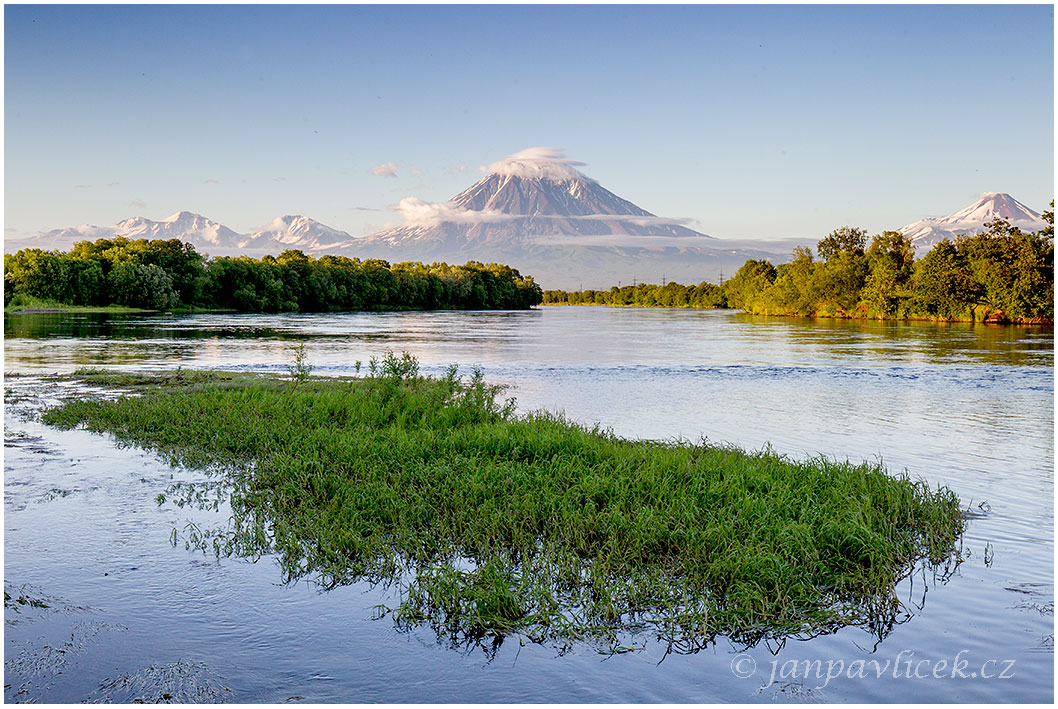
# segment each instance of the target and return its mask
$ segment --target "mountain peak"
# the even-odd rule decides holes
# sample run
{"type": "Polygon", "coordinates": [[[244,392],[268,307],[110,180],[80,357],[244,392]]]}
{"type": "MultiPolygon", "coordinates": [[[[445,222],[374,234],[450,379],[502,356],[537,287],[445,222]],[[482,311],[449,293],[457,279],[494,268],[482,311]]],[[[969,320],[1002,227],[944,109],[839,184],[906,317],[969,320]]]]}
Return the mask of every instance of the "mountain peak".
{"type": "Polygon", "coordinates": [[[1020,202],[1007,193],[997,192],[989,192],[981,195],[976,202],[947,216],[928,218],[904,226],[900,231],[910,238],[915,247],[920,253],[927,250],[946,238],[951,239],[959,235],[974,234],[984,231],[985,224],[1000,218],[1025,231],[1035,231],[1045,226],[1041,215],[1020,202]]]}
{"type": "Polygon", "coordinates": [[[394,209],[404,217],[404,223],[365,237],[361,244],[412,245],[416,247],[468,249],[484,245],[499,247],[527,247],[572,239],[578,244],[643,236],[642,245],[657,248],[660,243],[655,237],[709,240],[707,236],[682,225],[685,220],[659,217],[618,196],[572,166],[583,164],[566,159],[560,148],[536,147],[518,152],[488,166],[486,176],[447,202],[435,203],[407,196],[394,209]]]}
{"type": "Polygon", "coordinates": [[[973,204],[946,217],[940,218],[954,222],[963,223],[968,222],[981,225],[996,218],[1004,218],[1012,223],[1019,222],[1037,222],[1041,220],[1041,215],[1018,201],[1010,195],[1006,193],[993,192],[984,194],[973,204]]]}
{"type": "Polygon", "coordinates": [[[585,164],[567,159],[563,148],[538,146],[525,149],[487,166],[486,171],[491,174],[537,180],[545,179],[556,182],[572,180],[590,180],[574,167],[585,164]]]}
{"type": "Polygon", "coordinates": [[[161,223],[172,223],[192,221],[200,219],[211,221],[200,215],[184,210],[185,211],[180,211],[169,216],[162,220],[161,223]]]}
{"type": "Polygon", "coordinates": [[[239,247],[264,250],[292,248],[319,249],[343,245],[352,240],[352,236],[346,232],[329,227],[313,219],[300,214],[292,215],[288,214],[276,218],[268,225],[240,240],[239,247]]]}

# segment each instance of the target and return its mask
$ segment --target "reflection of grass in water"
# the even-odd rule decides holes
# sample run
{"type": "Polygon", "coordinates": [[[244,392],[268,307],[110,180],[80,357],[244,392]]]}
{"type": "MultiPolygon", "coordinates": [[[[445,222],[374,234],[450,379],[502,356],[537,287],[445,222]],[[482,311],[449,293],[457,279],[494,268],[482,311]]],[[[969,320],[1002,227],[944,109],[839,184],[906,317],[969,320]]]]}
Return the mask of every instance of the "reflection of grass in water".
{"type": "Polygon", "coordinates": [[[855,623],[882,636],[903,611],[893,587],[919,561],[952,565],[963,524],[955,494],[870,466],[823,460],[793,461],[768,451],[750,453],[729,447],[624,440],[547,413],[516,417],[478,373],[465,382],[452,370],[442,380],[419,376],[414,359],[389,356],[361,380],[291,382],[202,372],[151,376],[83,373],[89,381],[140,388],[144,395],[114,401],[72,400],[46,413],[45,422],[66,427],[86,425],[153,448],[188,466],[220,465],[231,472],[233,524],[222,537],[194,532],[196,541],[231,555],[277,554],[288,581],[310,575],[328,587],[364,579],[397,585],[402,603],[392,611],[401,628],[426,624],[454,642],[495,642],[512,632],[542,642],[600,641],[614,650],[624,650],[619,633],[648,630],[682,650],[698,649],[720,633],[742,642],[817,634],[855,623]]]}
{"type": "Polygon", "coordinates": [[[122,626],[115,626],[105,622],[85,619],[74,624],[63,641],[40,644],[36,641],[9,648],[5,658],[5,693],[7,701],[24,702],[35,702],[43,699],[57,677],[67,672],[72,665],[76,665],[80,656],[86,653],[99,635],[106,632],[128,630],[122,626]]]}
{"type": "Polygon", "coordinates": [[[173,663],[143,668],[134,673],[106,679],[93,694],[89,701],[96,703],[217,703],[230,699],[233,695],[232,690],[220,683],[224,681],[212,673],[205,664],[178,660],[173,663]]]}

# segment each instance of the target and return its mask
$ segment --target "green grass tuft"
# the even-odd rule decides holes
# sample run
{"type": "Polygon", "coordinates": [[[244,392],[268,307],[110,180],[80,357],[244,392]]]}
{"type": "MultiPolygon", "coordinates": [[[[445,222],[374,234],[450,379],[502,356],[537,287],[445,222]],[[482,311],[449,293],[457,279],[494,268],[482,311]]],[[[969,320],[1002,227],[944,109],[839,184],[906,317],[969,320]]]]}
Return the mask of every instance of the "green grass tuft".
{"type": "Polygon", "coordinates": [[[230,478],[233,525],[219,536],[195,535],[196,544],[230,555],[276,554],[289,582],[309,575],[329,587],[365,579],[397,585],[402,603],[392,613],[400,627],[427,625],[454,642],[494,642],[513,632],[542,643],[601,642],[617,648],[620,633],[650,631],[679,649],[694,650],[721,634],[741,642],[810,635],[858,624],[882,635],[903,612],[894,586],[920,562],[953,568],[964,523],[955,494],[870,465],[825,460],[795,461],[768,451],[747,452],[731,447],[626,440],[545,412],[521,417],[479,373],[463,381],[453,367],[443,379],[420,376],[414,359],[389,356],[362,379],[285,381],[210,372],[133,375],[84,372],[76,376],[90,382],[138,388],[137,396],[68,402],[45,413],[46,423],[67,428],[79,425],[160,451],[178,464],[222,467],[230,478]]]}

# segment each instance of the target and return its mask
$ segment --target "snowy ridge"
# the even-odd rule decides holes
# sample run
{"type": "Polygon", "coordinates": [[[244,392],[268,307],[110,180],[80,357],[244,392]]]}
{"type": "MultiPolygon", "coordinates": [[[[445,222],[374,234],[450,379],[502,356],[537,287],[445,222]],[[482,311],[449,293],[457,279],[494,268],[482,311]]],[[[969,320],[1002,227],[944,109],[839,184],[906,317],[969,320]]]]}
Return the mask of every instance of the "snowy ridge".
{"type": "Polygon", "coordinates": [[[9,252],[24,248],[68,250],[78,241],[93,241],[104,238],[124,237],[130,239],[178,239],[191,244],[199,250],[216,255],[247,254],[261,255],[278,253],[288,249],[315,251],[346,246],[356,240],[351,235],[301,215],[289,215],[276,218],[269,225],[249,234],[239,233],[209,218],[187,211],[182,211],[158,221],[139,216],[125,219],[111,226],[84,225],[49,231],[30,238],[5,241],[5,250],[9,252]]]}
{"type": "Polygon", "coordinates": [[[181,211],[160,221],[155,221],[140,217],[123,220],[114,226],[115,236],[122,236],[132,239],[144,238],[151,239],[171,239],[175,238],[190,242],[197,246],[231,246],[236,245],[240,237],[236,232],[204,216],[186,211],[181,211]]]}
{"type": "Polygon", "coordinates": [[[263,249],[282,250],[294,248],[310,250],[319,250],[344,245],[354,240],[354,237],[346,232],[329,227],[317,221],[301,215],[286,215],[275,219],[271,224],[241,239],[237,245],[241,248],[257,250],[263,249]]]}

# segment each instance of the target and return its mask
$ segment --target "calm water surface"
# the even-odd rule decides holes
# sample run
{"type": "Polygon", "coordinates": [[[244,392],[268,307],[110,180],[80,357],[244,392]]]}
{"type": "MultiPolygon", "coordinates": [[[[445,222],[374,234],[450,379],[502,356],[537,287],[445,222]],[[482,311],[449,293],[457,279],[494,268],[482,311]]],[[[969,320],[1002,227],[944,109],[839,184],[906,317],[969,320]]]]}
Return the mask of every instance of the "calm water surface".
{"type": "Polygon", "coordinates": [[[527,312],[149,316],[5,315],[5,371],[27,375],[5,381],[5,588],[11,595],[45,599],[47,609],[11,603],[5,610],[5,697],[10,701],[130,700],[168,686],[178,699],[242,701],[773,701],[1051,701],[1053,697],[1053,329],[756,318],[727,312],[553,307],[527,312]],[[898,587],[911,616],[879,643],[857,627],[814,639],[743,649],[722,640],[705,651],[682,657],[649,642],[637,652],[605,658],[584,646],[562,656],[550,648],[508,640],[490,661],[480,650],[457,650],[438,643],[429,631],[398,633],[389,619],[374,620],[374,605],[395,601],[387,592],[361,584],[323,593],[308,583],[282,586],[273,560],[219,560],[172,545],[169,536],[191,524],[217,524],[226,513],[158,505],[154,498],[175,480],[202,480],[202,473],[170,468],[151,453],[116,447],[106,436],[45,428],[26,413],[77,390],[40,380],[36,375],[87,366],[284,371],[299,340],[318,374],[352,374],[355,362],[405,350],[418,357],[426,373],[440,373],[449,363],[481,367],[490,380],[507,384],[522,410],[548,408],[628,437],[705,439],[757,449],[766,444],[787,455],[876,460],[955,490],[973,515],[963,542],[965,561],[947,582],[916,574],[898,587]]]}

